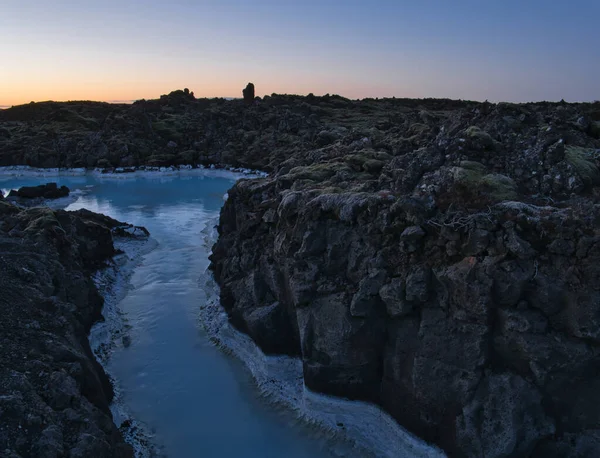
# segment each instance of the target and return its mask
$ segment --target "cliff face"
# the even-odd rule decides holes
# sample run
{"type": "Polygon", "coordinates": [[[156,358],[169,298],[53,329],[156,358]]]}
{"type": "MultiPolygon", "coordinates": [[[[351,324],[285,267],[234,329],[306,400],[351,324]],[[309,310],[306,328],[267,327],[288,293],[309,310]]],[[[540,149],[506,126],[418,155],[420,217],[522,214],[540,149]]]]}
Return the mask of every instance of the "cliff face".
{"type": "Polygon", "coordinates": [[[236,183],[221,213],[218,241],[213,250],[212,267],[221,289],[222,301],[234,325],[251,336],[265,352],[298,355],[303,359],[305,384],[313,390],[378,403],[408,429],[441,446],[453,456],[598,456],[600,452],[600,411],[596,408],[600,389],[600,207],[598,199],[600,144],[595,126],[600,114],[594,105],[481,105],[464,107],[407,107],[390,126],[373,127],[369,135],[357,137],[358,127],[341,133],[331,144],[292,154],[269,178],[236,183]]]}
{"type": "Polygon", "coordinates": [[[107,376],[92,354],[87,337],[91,325],[99,319],[103,302],[89,275],[115,254],[111,230],[124,224],[84,210],[76,212],[55,211],[45,208],[20,209],[0,199],[0,448],[2,456],[13,457],[25,456],[48,457],[68,456],[77,457],[132,457],[132,448],[126,444],[111,417],[109,406],[113,393],[107,376]]]}

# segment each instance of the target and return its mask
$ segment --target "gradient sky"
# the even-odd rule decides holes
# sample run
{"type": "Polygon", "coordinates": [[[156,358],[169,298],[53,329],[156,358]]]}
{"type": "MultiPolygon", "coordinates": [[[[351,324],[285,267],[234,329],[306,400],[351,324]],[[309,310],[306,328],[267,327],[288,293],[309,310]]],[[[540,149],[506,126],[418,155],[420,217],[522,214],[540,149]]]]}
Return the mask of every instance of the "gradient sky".
{"type": "Polygon", "coordinates": [[[277,0],[97,0],[0,0],[0,106],[44,100],[127,100],[156,97],[178,88],[189,87],[198,96],[241,97],[241,90],[249,80],[255,83],[258,95],[277,93],[335,93],[352,98],[375,97],[443,97],[497,101],[565,100],[570,101],[600,100],[600,0],[307,0],[299,1],[277,0]]]}

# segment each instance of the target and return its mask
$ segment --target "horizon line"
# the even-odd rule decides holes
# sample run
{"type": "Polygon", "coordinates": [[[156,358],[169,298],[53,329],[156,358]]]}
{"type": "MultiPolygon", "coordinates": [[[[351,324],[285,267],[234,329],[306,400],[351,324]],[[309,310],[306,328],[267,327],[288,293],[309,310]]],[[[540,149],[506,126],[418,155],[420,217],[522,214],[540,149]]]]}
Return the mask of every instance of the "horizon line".
{"type": "MultiPolygon", "coordinates": [[[[500,100],[500,101],[485,99],[487,100],[466,99],[446,97],[403,97],[395,96],[375,97],[349,98],[339,94],[328,94],[316,95],[312,93],[306,94],[280,93],[264,94],[261,98],[277,95],[282,96],[291,96],[306,97],[313,94],[315,97],[336,96],[348,99],[354,101],[391,99],[428,100],[447,100],[467,102],[485,103],[486,102],[494,104],[502,103],[521,104],[550,103],[559,103],[563,102],[567,103],[582,104],[588,103],[591,104],[600,103],[600,99],[585,101],[581,100],[573,101],[566,101],[565,99],[557,100],[546,100],[510,101],[500,100]]],[[[162,94],[155,98],[123,99],[94,100],[90,99],[79,99],[57,100],[52,99],[32,101],[9,105],[7,104],[0,104],[0,110],[8,109],[14,107],[39,103],[64,103],[87,102],[118,104],[131,104],[140,101],[160,100],[161,96],[169,94],[162,94]]],[[[244,97],[205,96],[207,97],[196,97],[195,100],[210,99],[240,100],[244,97]]]]}

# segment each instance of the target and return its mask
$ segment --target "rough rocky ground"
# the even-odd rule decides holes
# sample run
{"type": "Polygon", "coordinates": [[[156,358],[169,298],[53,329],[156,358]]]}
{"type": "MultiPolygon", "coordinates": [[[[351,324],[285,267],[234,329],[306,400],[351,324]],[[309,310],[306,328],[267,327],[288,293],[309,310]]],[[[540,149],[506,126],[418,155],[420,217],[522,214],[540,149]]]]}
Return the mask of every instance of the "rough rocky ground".
{"type": "Polygon", "coordinates": [[[73,212],[43,208],[21,209],[0,199],[0,457],[128,457],[133,455],[131,447],[125,443],[117,427],[113,424],[109,406],[113,394],[110,382],[90,350],[88,336],[91,325],[99,319],[103,301],[91,280],[90,273],[103,265],[115,254],[112,232],[125,224],[84,210],[73,212]]]}
{"type": "Polygon", "coordinates": [[[266,352],[298,355],[303,359],[305,383],[313,390],[377,402],[409,430],[441,446],[452,456],[485,457],[516,456],[600,456],[600,376],[600,255],[599,212],[600,104],[541,103],[517,105],[438,100],[395,99],[352,101],[336,96],[317,97],[274,96],[253,102],[196,99],[182,90],[155,101],[141,101],[130,106],[87,103],[27,105],[0,112],[0,160],[3,165],[127,167],[144,164],[215,163],[269,170],[269,178],[237,182],[222,211],[212,266],[232,322],[251,336],[266,352]]]}

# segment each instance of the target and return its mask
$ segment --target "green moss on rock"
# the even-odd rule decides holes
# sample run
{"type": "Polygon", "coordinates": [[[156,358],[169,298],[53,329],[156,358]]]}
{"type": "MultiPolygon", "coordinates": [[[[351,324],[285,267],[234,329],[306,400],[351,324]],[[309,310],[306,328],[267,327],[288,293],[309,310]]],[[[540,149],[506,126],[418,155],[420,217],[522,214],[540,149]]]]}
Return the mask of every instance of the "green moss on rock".
{"type": "Polygon", "coordinates": [[[477,142],[483,147],[487,149],[492,149],[494,146],[494,141],[490,134],[486,132],[480,128],[476,126],[471,126],[465,130],[465,134],[468,138],[477,142]]]}
{"type": "Polygon", "coordinates": [[[177,124],[170,118],[169,118],[153,122],[152,127],[155,132],[161,137],[166,140],[181,141],[183,137],[182,136],[175,124],[177,124]]]}
{"type": "Polygon", "coordinates": [[[473,161],[461,161],[459,165],[460,165],[460,167],[468,171],[479,173],[479,174],[483,174],[487,173],[487,169],[484,165],[479,162],[473,161]]]}
{"type": "Polygon", "coordinates": [[[415,123],[410,126],[408,130],[408,134],[411,136],[424,134],[430,130],[430,127],[424,124],[420,123],[415,123]]]}
{"type": "Polygon", "coordinates": [[[575,170],[587,186],[600,183],[600,172],[593,160],[591,151],[581,147],[571,146],[567,146],[565,149],[565,159],[575,170]]]}
{"type": "Polygon", "coordinates": [[[351,154],[344,157],[344,162],[350,166],[356,171],[365,171],[371,173],[379,173],[385,165],[392,157],[388,153],[369,150],[363,150],[353,154],[351,154]]]}
{"type": "Polygon", "coordinates": [[[485,192],[492,200],[497,202],[517,199],[518,195],[516,183],[509,177],[501,174],[489,174],[482,177],[480,183],[485,192]]]}
{"type": "Polygon", "coordinates": [[[55,212],[50,209],[41,207],[32,209],[27,212],[30,216],[33,215],[33,217],[30,222],[25,229],[25,232],[37,233],[45,229],[49,229],[55,226],[60,226],[60,224],[56,218],[55,212]]]}
{"type": "Polygon", "coordinates": [[[473,161],[462,161],[459,167],[455,167],[453,171],[455,183],[462,191],[461,194],[467,193],[474,200],[484,200],[486,204],[491,204],[508,200],[514,200],[518,198],[517,184],[511,178],[501,174],[493,173],[489,173],[483,164],[473,161]]]}

